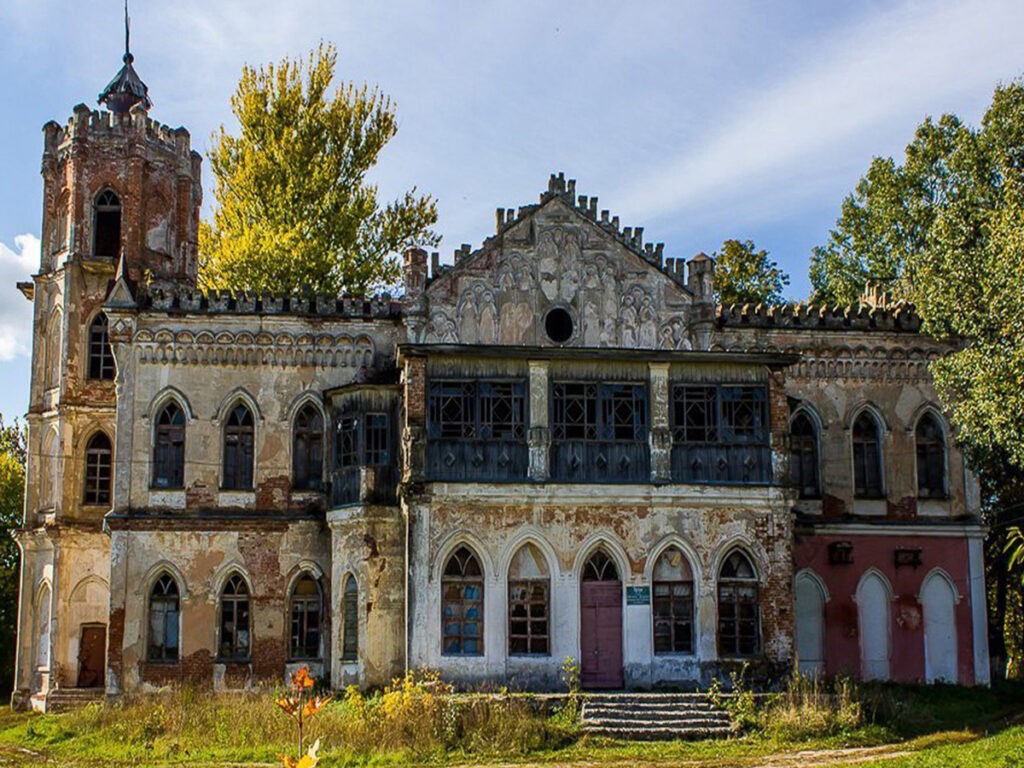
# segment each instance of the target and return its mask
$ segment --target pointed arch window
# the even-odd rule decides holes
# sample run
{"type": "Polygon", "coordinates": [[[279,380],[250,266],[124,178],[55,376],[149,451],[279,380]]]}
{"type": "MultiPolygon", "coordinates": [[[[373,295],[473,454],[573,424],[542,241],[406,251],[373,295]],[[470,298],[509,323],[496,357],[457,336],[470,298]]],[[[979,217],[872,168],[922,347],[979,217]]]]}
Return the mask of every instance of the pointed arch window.
{"type": "Polygon", "coordinates": [[[164,573],[156,580],[150,593],[149,610],[149,632],[147,656],[148,660],[158,662],[173,662],[179,659],[180,596],[177,582],[170,574],[164,573]]]}
{"type": "Polygon", "coordinates": [[[883,497],[883,487],[881,445],[881,432],[878,421],[865,410],[857,418],[854,423],[852,433],[854,468],[854,485],[855,497],[860,498],[875,499],[883,497]]]}
{"type": "Polygon", "coordinates": [[[349,574],[345,580],[342,609],[343,609],[342,656],[343,661],[356,661],[358,657],[358,585],[354,575],[349,574]]]}
{"type": "Polygon", "coordinates": [[[442,652],[446,655],[483,655],[483,611],[484,589],[483,573],[477,558],[466,546],[460,546],[448,559],[442,576],[442,652]]]}
{"type": "Polygon", "coordinates": [[[791,441],[791,467],[792,481],[799,491],[800,497],[811,499],[820,497],[820,485],[818,467],[818,435],[816,426],[807,413],[799,411],[792,420],[790,433],[791,441]]]}
{"type": "Polygon", "coordinates": [[[94,224],[93,255],[114,258],[118,256],[121,249],[121,202],[116,193],[110,189],[105,189],[97,196],[94,206],[94,224]]]}
{"type": "Polygon", "coordinates": [[[153,487],[161,489],[178,489],[184,487],[185,425],[185,415],[178,403],[170,402],[162,408],[157,418],[154,437],[153,478],[153,487]]]}
{"type": "Polygon", "coordinates": [[[109,505],[111,500],[112,452],[110,440],[104,432],[97,432],[89,440],[86,447],[85,468],[85,479],[83,503],[87,505],[109,505]]]}
{"type": "Polygon", "coordinates": [[[113,380],[115,371],[114,360],[109,342],[108,331],[108,320],[105,314],[101,312],[94,319],[90,325],[89,332],[88,367],[88,379],[93,380],[113,380]]]}
{"type": "Polygon", "coordinates": [[[317,659],[322,656],[321,646],[323,606],[322,594],[319,583],[309,573],[305,573],[295,582],[290,599],[290,612],[291,634],[289,654],[292,659],[317,659]]]}
{"type": "Polygon", "coordinates": [[[550,579],[547,561],[539,549],[534,544],[526,544],[518,550],[510,565],[508,577],[509,597],[508,607],[509,637],[509,655],[546,655],[550,653],[549,647],[550,625],[549,619],[550,601],[550,579]]]}
{"type": "Polygon", "coordinates": [[[931,412],[926,412],[918,421],[915,431],[915,440],[917,471],[918,497],[923,499],[946,498],[947,492],[945,466],[946,458],[945,437],[937,418],[931,412]]]}
{"type": "Polygon", "coordinates": [[[759,589],[757,575],[750,561],[743,553],[736,551],[728,556],[720,569],[718,591],[718,633],[719,655],[723,657],[739,657],[756,655],[760,650],[759,589]]]}
{"type": "Polygon", "coordinates": [[[654,567],[652,583],[654,654],[692,654],[694,649],[694,630],[693,626],[694,604],[693,575],[687,559],[677,547],[669,547],[657,560],[654,567]]]}
{"type": "Polygon", "coordinates": [[[222,589],[220,597],[220,631],[218,655],[220,660],[233,661],[247,661],[250,655],[250,599],[248,585],[240,575],[236,573],[230,576],[222,589]]]}
{"type": "Polygon", "coordinates": [[[293,488],[300,490],[320,490],[322,486],[323,464],[323,417],[319,409],[314,404],[309,403],[302,407],[295,419],[293,433],[293,488]]]}
{"type": "Polygon", "coordinates": [[[229,414],[224,432],[223,461],[223,488],[230,490],[251,490],[253,486],[254,434],[254,421],[252,413],[243,403],[237,403],[229,414]]]}

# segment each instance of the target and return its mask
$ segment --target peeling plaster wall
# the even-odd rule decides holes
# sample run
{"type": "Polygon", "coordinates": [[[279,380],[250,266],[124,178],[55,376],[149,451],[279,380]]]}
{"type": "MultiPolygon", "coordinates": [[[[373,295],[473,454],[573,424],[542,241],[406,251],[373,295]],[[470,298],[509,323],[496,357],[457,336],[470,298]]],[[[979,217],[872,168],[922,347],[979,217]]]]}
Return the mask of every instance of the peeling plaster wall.
{"type": "Polygon", "coordinates": [[[695,579],[696,653],[691,656],[653,656],[651,606],[626,606],[624,597],[624,662],[627,686],[646,687],[660,683],[705,681],[720,669],[717,647],[717,570],[723,557],[736,545],[744,549],[755,563],[760,581],[762,642],[768,663],[783,664],[791,659],[793,644],[791,598],[792,563],[790,514],[786,495],[775,488],[742,489],[628,486],[434,485],[425,499],[410,503],[409,581],[410,585],[411,666],[439,669],[445,676],[468,684],[501,679],[516,687],[557,687],[560,663],[568,656],[579,658],[579,576],[586,558],[600,545],[619,563],[624,586],[650,585],[651,556],[673,542],[691,558],[695,579]],[[507,654],[507,567],[516,551],[526,541],[534,542],[548,558],[551,575],[551,654],[540,658],[519,658],[507,654]],[[447,556],[461,543],[475,551],[484,570],[484,654],[475,658],[441,655],[440,578],[447,556]]]}

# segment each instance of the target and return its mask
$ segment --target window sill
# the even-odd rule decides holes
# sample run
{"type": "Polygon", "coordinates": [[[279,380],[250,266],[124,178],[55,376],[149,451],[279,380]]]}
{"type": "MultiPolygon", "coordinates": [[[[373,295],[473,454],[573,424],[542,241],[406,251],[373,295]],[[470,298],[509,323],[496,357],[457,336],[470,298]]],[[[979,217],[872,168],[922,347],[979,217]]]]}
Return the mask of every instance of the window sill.
{"type": "Polygon", "coordinates": [[[511,659],[532,660],[543,660],[552,658],[552,654],[550,652],[546,653],[509,653],[507,657],[511,659]]]}
{"type": "Polygon", "coordinates": [[[687,652],[654,652],[654,658],[677,659],[695,659],[697,654],[693,651],[687,652]]]}
{"type": "Polygon", "coordinates": [[[472,654],[466,653],[442,653],[441,656],[447,659],[457,659],[461,658],[472,659],[480,659],[484,658],[484,653],[476,653],[472,654]]]}
{"type": "Polygon", "coordinates": [[[144,664],[168,668],[180,666],[182,660],[178,659],[173,660],[153,659],[146,659],[144,664]]]}
{"type": "Polygon", "coordinates": [[[323,657],[290,657],[286,659],[286,664],[304,664],[309,663],[316,664],[323,663],[323,657]]]}
{"type": "Polygon", "coordinates": [[[221,658],[219,657],[214,660],[214,664],[229,665],[248,665],[252,663],[251,657],[243,658],[221,658]]]}

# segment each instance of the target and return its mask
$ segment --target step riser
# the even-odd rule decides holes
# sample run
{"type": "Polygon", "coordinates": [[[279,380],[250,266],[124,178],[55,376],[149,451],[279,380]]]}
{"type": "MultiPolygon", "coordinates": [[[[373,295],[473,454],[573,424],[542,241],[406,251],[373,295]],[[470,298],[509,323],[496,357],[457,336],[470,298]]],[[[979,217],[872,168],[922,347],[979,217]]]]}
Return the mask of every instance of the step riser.
{"type": "Polygon", "coordinates": [[[601,694],[584,696],[581,717],[584,732],[588,734],[626,740],[692,740],[729,737],[735,733],[730,716],[724,709],[714,703],[704,694],[653,694],[601,694]]]}

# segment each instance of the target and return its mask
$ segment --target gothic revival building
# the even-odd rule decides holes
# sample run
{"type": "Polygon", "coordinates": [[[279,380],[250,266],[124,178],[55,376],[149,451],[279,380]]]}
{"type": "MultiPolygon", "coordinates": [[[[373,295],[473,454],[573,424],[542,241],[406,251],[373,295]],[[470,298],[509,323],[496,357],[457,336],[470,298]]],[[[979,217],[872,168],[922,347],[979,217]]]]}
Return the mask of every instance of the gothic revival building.
{"type": "Polygon", "coordinates": [[[44,126],[42,256],[39,273],[20,289],[35,304],[26,509],[18,540],[23,556],[15,700],[42,708],[79,688],[115,694],[188,682],[225,689],[280,683],[295,666],[307,664],[334,684],[380,685],[407,667],[431,667],[457,682],[553,688],[565,657],[581,659],[584,686],[596,688],[702,685],[739,661],[770,674],[797,665],[807,673],[974,684],[989,682],[978,491],[934,393],[927,365],[953,347],[920,334],[914,310],[870,295],[857,306],[716,307],[712,259],[669,259],[558,174],[535,204],[497,212],[496,233],[476,249],[463,245],[449,267],[415,249],[406,253],[401,298],[205,295],[196,290],[200,163],[186,131],[156,123],[130,57],[100,98],[106,112],[78,105],[68,123],[44,126]]]}

